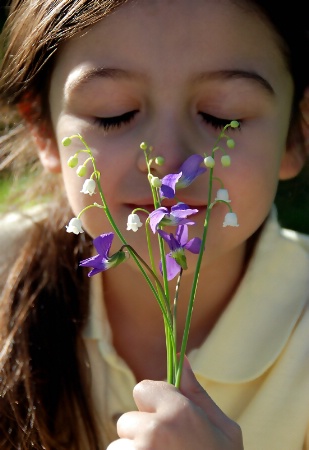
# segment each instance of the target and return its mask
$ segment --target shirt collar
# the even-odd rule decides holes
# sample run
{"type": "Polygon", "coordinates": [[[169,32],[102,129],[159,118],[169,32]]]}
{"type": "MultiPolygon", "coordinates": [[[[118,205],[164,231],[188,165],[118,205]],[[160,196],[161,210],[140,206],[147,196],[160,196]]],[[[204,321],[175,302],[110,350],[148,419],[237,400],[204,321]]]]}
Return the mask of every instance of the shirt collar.
{"type": "Polygon", "coordinates": [[[282,233],[273,213],[266,223],[245,275],[236,293],[203,345],[198,349],[191,352],[190,359],[193,369],[204,378],[219,382],[238,383],[248,381],[258,377],[272,365],[284,347],[309,298],[309,255],[301,246],[285,237],[282,233]]]}

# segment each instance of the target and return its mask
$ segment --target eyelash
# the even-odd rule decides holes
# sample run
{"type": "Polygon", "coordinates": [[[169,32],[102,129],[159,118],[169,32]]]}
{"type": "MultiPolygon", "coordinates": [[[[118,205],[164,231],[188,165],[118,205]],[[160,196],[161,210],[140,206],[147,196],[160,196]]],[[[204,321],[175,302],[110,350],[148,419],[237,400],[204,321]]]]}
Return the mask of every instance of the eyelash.
{"type": "Polygon", "coordinates": [[[98,117],[95,118],[95,124],[107,131],[114,128],[119,128],[124,125],[129,124],[134,118],[138,112],[138,110],[132,110],[121,115],[112,117],[108,117],[104,118],[98,117]]]}
{"type": "MultiPolygon", "coordinates": [[[[102,118],[104,117],[96,117],[94,120],[95,124],[107,131],[114,128],[120,128],[121,126],[129,124],[134,118],[138,112],[138,110],[132,110],[121,115],[117,116],[102,118]]],[[[221,129],[232,121],[228,119],[219,118],[203,112],[197,113],[202,117],[203,121],[211,126],[216,129],[221,129]]],[[[241,122],[238,120],[239,124],[241,122]]]]}
{"type": "MultiPolygon", "coordinates": [[[[199,114],[202,118],[204,122],[210,125],[214,128],[217,129],[221,129],[232,121],[233,119],[227,119],[219,118],[203,112],[199,112],[199,114]]],[[[238,121],[241,126],[241,121],[236,119],[238,121]]],[[[237,129],[239,130],[240,129],[240,125],[237,129]]]]}

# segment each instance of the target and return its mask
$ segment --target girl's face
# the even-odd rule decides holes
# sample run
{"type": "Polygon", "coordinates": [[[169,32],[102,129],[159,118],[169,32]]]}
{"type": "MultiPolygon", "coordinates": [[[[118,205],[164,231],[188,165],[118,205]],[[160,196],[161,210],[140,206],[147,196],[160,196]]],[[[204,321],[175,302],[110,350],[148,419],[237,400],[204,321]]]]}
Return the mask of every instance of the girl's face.
{"type": "MultiPolygon", "coordinates": [[[[92,149],[100,172],[103,189],[114,218],[131,244],[140,250],[146,238],[141,228],[138,233],[126,232],[127,217],[135,207],[150,208],[152,201],[145,168],[144,156],[139,146],[144,140],[154,147],[154,154],[165,157],[165,166],[157,167],[156,174],[161,177],[168,173],[177,172],[182,162],[192,154],[209,154],[222,126],[234,118],[241,123],[240,130],[229,131],[236,144],[235,148],[229,151],[232,163],[229,168],[221,168],[219,151],[214,175],[221,178],[229,192],[233,209],[237,213],[240,226],[236,228],[223,228],[222,224],[228,209],[221,204],[213,208],[207,245],[209,255],[221,256],[244,247],[246,241],[265,219],[273,202],[285,149],[293,92],[293,83],[282,54],[279,41],[269,24],[246,6],[242,7],[229,1],[207,0],[188,0],[169,1],[159,0],[149,2],[140,0],[128,3],[81,35],[65,43],[60,50],[51,79],[49,96],[52,122],[58,146],[61,165],[69,202],[76,216],[87,205],[99,200],[80,193],[84,179],[77,177],[74,169],[67,168],[67,159],[81,148],[77,140],[69,147],[62,147],[61,142],[65,136],[80,133],[92,149]]],[[[179,199],[202,210],[195,218],[198,226],[190,228],[190,237],[200,235],[207,201],[207,179],[203,175],[188,188],[178,192],[179,199]]],[[[111,230],[101,209],[92,208],[82,216],[84,228],[93,237],[111,230]]],[[[215,181],[214,194],[220,185],[215,181]]]]}

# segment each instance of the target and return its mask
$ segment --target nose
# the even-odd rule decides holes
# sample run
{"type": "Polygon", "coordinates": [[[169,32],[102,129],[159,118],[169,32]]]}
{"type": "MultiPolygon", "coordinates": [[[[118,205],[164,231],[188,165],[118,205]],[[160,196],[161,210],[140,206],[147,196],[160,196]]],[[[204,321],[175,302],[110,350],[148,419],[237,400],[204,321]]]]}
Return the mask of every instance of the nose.
{"type": "MultiPolygon", "coordinates": [[[[178,171],[182,163],[192,154],[198,152],[194,145],[194,140],[191,136],[185,125],[180,122],[177,117],[171,114],[167,115],[162,114],[147,133],[147,141],[146,141],[148,148],[151,148],[150,158],[154,160],[158,157],[162,157],[165,162],[161,165],[154,163],[152,165],[152,173],[160,177],[161,177],[169,173],[174,173],[178,171]]],[[[143,150],[139,154],[137,164],[140,171],[145,172],[147,171],[147,167],[143,150]]]]}

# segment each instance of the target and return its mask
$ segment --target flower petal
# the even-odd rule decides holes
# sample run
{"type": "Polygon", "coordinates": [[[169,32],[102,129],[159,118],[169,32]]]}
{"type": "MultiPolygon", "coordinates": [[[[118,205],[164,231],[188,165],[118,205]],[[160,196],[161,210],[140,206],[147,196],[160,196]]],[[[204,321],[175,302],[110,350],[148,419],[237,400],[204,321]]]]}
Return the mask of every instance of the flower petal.
{"type": "Polygon", "coordinates": [[[167,198],[171,199],[175,197],[175,188],[176,184],[182,175],[182,172],[175,174],[169,174],[162,178],[162,184],[160,188],[160,197],[163,198],[167,198]]]}
{"type": "Polygon", "coordinates": [[[93,242],[95,248],[100,255],[105,257],[106,258],[107,258],[111,247],[114,236],[114,233],[110,232],[110,233],[103,234],[94,239],[93,242]]]}
{"type": "Polygon", "coordinates": [[[195,214],[200,210],[196,209],[192,209],[188,208],[190,209],[180,210],[182,209],[176,210],[175,210],[170,214],[173,216],[180,219],[183,218],[187,218],[187,216],[194,214],[195,214]]]}
{"type": "Polygon", "coordinates": [[[189,157],[182,165],[180,169],[182,175],[177,184],[175,188],[182,188],[186,187],[192,183],[197,177],[206,171],[206,167],[199,167],[204,160],[204,158],[200,155],[194,154],[189,157]]]}
{"type": "Polygon", "coordinates": [[[179,225],[176,231],[176,238],[182,247],[187,243],[188,239],[188,226],[186,225],[179,225]]]}
{"type": "Polygon", "coordinates": [[[182,202],[178,202],[177,204],[172,206],[171,208],[171,212],[173,212],[179,210],[183,211],[184,210],[191,209],[189,208],[191,207],[186,204],[182,202]]]}
{"type": "Polygon", "coordinates": [[[108,259],[103,257],[101,256],[103,255],[97,255],[93,257],[91,257],[80,262],[79,265],[82,267],[92,267],[93,269],[89,272],[88,276],[91,276],[96,274],[105,270],[107,270],[108,266],[108,259]]]}
{"type": "Polygon", "coordinates": [[[101,254],[95,256],[87,259],[80,262],[79,265],[83,267],[94,267],[88,274],[89,278],[90,277],[97,274],[110,268],[115,267],[126,259],[126,255],[124,251],[121,250],[116,253],[110,257],[106,258],[101,254]]]}
{"type": "MultiPolygon", "coordinates": [[[[166,255],[166,261],[167,277],[168,281],[172,280],[179,273],[181,268],[174,258],[172,257],[170,253],[166,255]]],[[[160,270],[162,274],[162,264],[160,261],[160,270]]]]}
{"type": "Polygon", "coordinates": [[[215,201],[224,201],[229,203],[232,201],[229,198],[229,194],[227,189],[224,189],[222,188],[218,190],[216,196],[215,201]]]}
{"type": "Polygon", "coordinates": [[[200,238],[196,237],[188,241],[184,246],[184,248],[185,248],[190,251],[190,252],[194,254],[198,254],[200,250],[201,244],[202,242],[200,238]]]}
{"type": "Polygon", "coordinates": [[[166,214],[169,214],[168,208],[162,207],[157,208],[157,209],[150,213],[149,218],[150,226],[154,234],[156,231],[157,225],[159,224],[166,214]]]}
{"type": "Polygon", "coordinates": [[[170,249],[171,247],[171,233],[166,233],[165,231],[158,229],[157,231],[162,238],[168,243],[169,247],[170,249]]]}
{"type": "Polygon", "coordinates": [[[128,216],[127,225],[127,230],[131,230],[135,232],[138,231],[139,227],[140,227],[143,225],[139,218],[138,214],[131,214],[128,216]]]}
{"type": "Polygon", "coordinates": [[[230,212],[228,213],[227,213],[224,220],[223,227],[230,226],[234,227],[238,227],[239,226],[237,216],[235,213],[231,212],[230,212]]]}
{"type": "Polygon", "coordinates": [[[85,194],[89,194],[90,196],[94,194],[95,190],[96,184],[95,180],[91,179],[86,179],[84,182],[82,189],[80,192],[85,194]]]}
{"type": "Polygon", "coordinates": [[[69,233],[73,233],[77,235],[84,232],[84,231],[82,228],[82,224],[81,220],[75,217],[71,219],[68,226],[66,226],[66,231],[69,233]]]}

